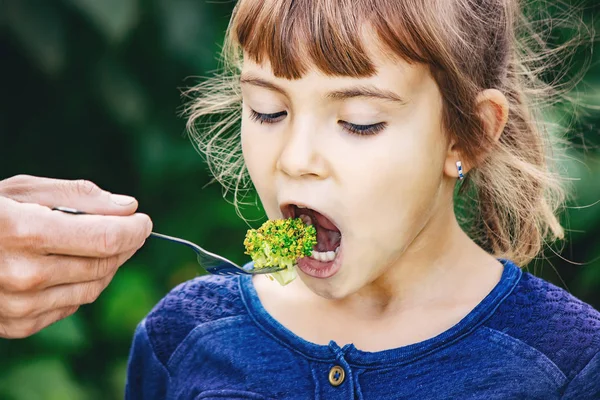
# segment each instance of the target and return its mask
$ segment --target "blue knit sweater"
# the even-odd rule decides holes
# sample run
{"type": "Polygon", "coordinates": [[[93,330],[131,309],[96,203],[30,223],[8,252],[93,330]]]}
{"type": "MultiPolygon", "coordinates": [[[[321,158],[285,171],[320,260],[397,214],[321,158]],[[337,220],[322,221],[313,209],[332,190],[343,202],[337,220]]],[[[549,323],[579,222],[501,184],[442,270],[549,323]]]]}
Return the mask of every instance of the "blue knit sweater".
{"type": "Polygon", "coordinates": [[[414,344],[378,352],[364,352],[350,344],[341,347],[334,340],[327,345],[317,345],[298,337],[273,318],[262,306],[249,276],[227,277],[203,276],[179,285],[161,301],[139,325],[135,333],[129,361],[126,394],[127,399],[404,399],[578,399],[600,399],[600,313],[562,289],[523,271],[509,260],[499,259],[505,267],[499,283],[468,315],[450,329],[430,339],[414,344]]]}

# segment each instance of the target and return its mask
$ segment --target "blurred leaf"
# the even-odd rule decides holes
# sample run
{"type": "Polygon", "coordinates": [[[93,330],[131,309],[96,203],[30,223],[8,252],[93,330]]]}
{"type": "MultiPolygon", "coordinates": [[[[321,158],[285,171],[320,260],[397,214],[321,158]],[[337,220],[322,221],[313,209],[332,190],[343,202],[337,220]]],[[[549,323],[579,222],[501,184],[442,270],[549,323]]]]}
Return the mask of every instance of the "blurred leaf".
{"type": "Polygon", "coordinates": [[[113,364],[110,374],[110,383],[113,395],[112,398],[122,398],[125,388],[127,372],[127,366],[128,364],[126,359],[120,361],[113,364]]]}
{"type": "Polygon", "coordinates": [[[64,362],[57,358],[38,358],[25,361],[9,370],[0,381],[0,393],[3,399],[12,400],[58,400],[73,399],[82,400],[90,398],[83,388],[80,386],[70,374],[64,362]]]}
{"type": "MultiPolygon", "coordinates": [[[[569,177],[577,179],[574,183],[576,195],[576,200],[575,204],[569,204],[567,225],[567,229],[577,231],[583,231],[584,234],[589,233],[589,230],[599,226],[600,222],[600,183],[597,181],[600,176],[600,160],[596,158],[592,158],[582,159],[582,155],[575,155],[576,160],[571,160],[565,164],[569,177]]],[[[575,233],[574,237],[579,236],[575,233]]]]}
{"type": "Polygon", "coordinates": [[[164,33],[163,39],[165,48],[180,59],[191,64],[196,71],[207,71],[212,69],[216,66],[217,34],[218,30],[215,24],[215,17],[205,2],[193,0],[158,0],[157,4],[160,11],[160,21],[163,27],[164,33]]]}
{"type": "Polygon", "coordinates": [[[81,315],[77,312],[71,316],[55,323],[44,329],[32,337],[33,341],[49,349],[54,352],[72,353],[85,347],[88,343],[81,315]]]}
{"type": "Polygon", "coordinates": [[[154,286],[148,275],[142,272],[145,270],[140,265],[136,266],[135,262],[130,261],[118,271],[111,283],[102,295],[100,305],[101,311],[100,322],[101,328],[106,335],[111,337],[122,336],[129,338],[137,325],[150,310],[159,299],[154,286]]]}
{"type": "Polygon", "coordinates": [[[577,297],[586,297],[592,295],[600,286],[600,240],[596,239],[596,246],[591,248],[594,249],[589,256],[585,257],[585,260],[592,260],[586,263],[586,265],[579,267],[579,273],[574,280],[573,289],[576,294],[577,292],[577,297]]]}
{"type": "Polygon", "coordinates": [[[48,2],[33,0],[27,2],[16,0],[4,0],[2,5],[3,21],[26,51],[28,55],[36,64],[39,69],[47,75],[54,76],[58,75],[64,68],[66,61],[65,31],[63,22],[60,16],[48,2]]]}
{"type": "Polygon", "coordinates": [[[589,70],[589,72],[586,76],[585,80],[580,83],[575,98],[580,104],[592,106],[597,112],[600,106],[600,74],[592,72],[595,70],[589,70]]]}
{"type": "Polygon", "coordinates": [[[173,272],[170,274],[168,283],[169,287],[174,287],[181,283],[192,279],[200,275],[204,275],[206,273],[199,265],[196,261],[185,262],[180,268],[175,268],[173,272]]]}
{"type": "Polygon", "coordinates": [[[148,116],[148,104],[142,87],[132,74],[121,65],[112,60],[104,59],[97,67],[94,85],[105,105],[107,110],[111,113],[118,122],[126,126],[129,126],[142,123],[148,116]]]}
{"type": "Polygon", "coordinates": [[[110,42],[120,42],[124,40],[138,21],[139,17],[139,7],[138,0],[67,0],[74,5],[84,14],[88,17],[91,21],[104,35],[110,42]]]}
{"type": "Polygon", "coordinates": [[[157,127],[152,125],[147,125],[140,136],[143,140],[140,143],[140,147],[137,152],[140,159],[140,165],[143,172],[144,179],[158,183],[162,182],[170,177],[169,160],[169,151],[172,147],[169,143],[169,136],[157,127]]]}

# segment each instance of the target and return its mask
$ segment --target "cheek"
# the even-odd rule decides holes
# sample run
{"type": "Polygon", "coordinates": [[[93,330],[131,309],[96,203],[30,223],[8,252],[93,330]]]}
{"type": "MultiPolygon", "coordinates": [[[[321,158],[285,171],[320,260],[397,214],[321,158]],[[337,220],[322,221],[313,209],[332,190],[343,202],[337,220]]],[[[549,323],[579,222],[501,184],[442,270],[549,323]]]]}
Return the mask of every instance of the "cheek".
{"type": "Polygon", "coordinates": [[[421,130],[418,135],[408,132],[392,132],[399,135],[412,134],[407,140],[397,139],[382,142],[378,150],[368,157],[359,158],[360,162],[348,163],[351,170],[350,176],[353,183],[355,192],[352,197],[379,206],[382,213],[397,212],[403,207],[411,207],[430,200],[438,185],[442,175],[444,155],[442,150],[433,139],[435,132],[426,132],[421,130]]]}
{"type": "Polygon", "coordinates": [[[251,121],[242,120],[241,127],[241,142],[243,158],[251,180],[256,190],[260,200],[265,209],[269,218],[276,218],[278,212],[276,193],[274,182],[275,159],[273,142],[268,140],[267,135],[263,132],[259,132],[256,125],[251,121]]]}
{"type": "Polygon", "coordinates": [[[255,184],[259,183],[265,178],[264,175],[268,169],[269,159],[269,149],[272,148],[265,143],[265,134],[259,131],[255,123],[244,118],[241,124],[241,143],[244,160],[250,175],[255,184]]]}
{"type": "Polygon", "coordinates": [[[445,155],[444,142],[439,124],[430,118],[413,118],[387,134],[379,140],[368,145],[369,151],[363,151],[358,163],[347,163],[351,171],[349,175],[352,182],[352,194],[346,197],[353,199],[352,209],[357,216],[355,233],[361,236],[361,241],[368,241],[372,248],[385,254],[395,251],[414,236],[428,217],[433,206],[442,180],[445,155]]]}
{"type": "Polygon", "coordinates": [[[428,96],[422,95],[395,125],[396,129],[387,136],[387,143],[382,143],[378,180],[379,189],[396,202],[395,207],[414,204],[419,205],[431,201],[443,174],[443,168],[446,155],[445,140],[441,123],[441,98],[432,95],[428,96]]]}
{"type": "Polygon", "coordinates": [[[434,88],[426,93],[416,97],[412,103],[392,120],[389,129],[380,136],[366,139],[363,143],[354,144],[352,149],[344,149],[345,154],[354,154],[353,162],[347,164],[363,188],[368,188],[365,192],[370,196],[378,198],[394,197],[403,203],[417,201],[431,192],[431,183],[435,184],[442,174],[444,162],[446,156],[445,139],[441,125],[442,111],[441,99],[434,88]]]}

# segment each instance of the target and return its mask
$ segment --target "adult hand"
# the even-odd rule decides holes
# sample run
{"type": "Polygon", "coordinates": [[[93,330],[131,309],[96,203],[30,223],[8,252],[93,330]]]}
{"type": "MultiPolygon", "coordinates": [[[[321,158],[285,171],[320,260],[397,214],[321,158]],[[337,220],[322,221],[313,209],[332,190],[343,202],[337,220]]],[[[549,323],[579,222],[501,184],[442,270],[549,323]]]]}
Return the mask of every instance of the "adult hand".
{"type": "Polygon", "coordinates": [[[107,286],[120,266],[142,246],[152,230],[152,222],[146,214],[136,213],[137,201],[130,197],[110,194],[91,182],[83,180],[71,181],[20,175],[0,181],[0,338],[21,338],[29,336],[56,321],[71,315],[82,305],[93,302],[107,286]],[[72,215],[50,209],[57,206],[71,207],[95,215],[72,215]]]}

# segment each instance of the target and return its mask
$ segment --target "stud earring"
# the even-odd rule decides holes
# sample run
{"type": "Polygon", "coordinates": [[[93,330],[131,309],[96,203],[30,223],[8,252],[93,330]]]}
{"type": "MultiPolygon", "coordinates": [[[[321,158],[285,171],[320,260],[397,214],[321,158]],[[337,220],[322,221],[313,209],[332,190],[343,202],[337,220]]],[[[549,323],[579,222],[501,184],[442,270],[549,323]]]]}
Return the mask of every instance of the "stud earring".
{"type": "Polygon", "coordinates": [[[463,180],[464,178],[462,166],[461,161],[457,161],[456,164],[458,171],[459,176],[459,180],[463,180]]]}

